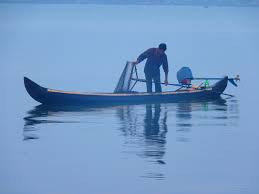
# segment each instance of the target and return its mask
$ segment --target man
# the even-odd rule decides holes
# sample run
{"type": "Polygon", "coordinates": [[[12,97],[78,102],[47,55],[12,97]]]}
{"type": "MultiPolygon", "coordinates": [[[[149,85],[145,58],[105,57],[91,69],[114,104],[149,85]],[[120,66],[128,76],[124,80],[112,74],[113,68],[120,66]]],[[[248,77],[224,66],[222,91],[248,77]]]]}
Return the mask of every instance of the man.
{"type": "Polygon", "coordinates": [[[135,62],[132,63],[137,64],[141,62],[146,59],[147,59],[144,70],[146,80],[147,92],[150,93],[152,92],[152,80],[154,80],[155,84],[155,92],[162,92],[160,81],[160,68],[161,64],[165,73],[165,85],[169,84],[168,83],[168,65],[167,56],[165,53],[167,47],[165,43],[160,43],[162,44],[159,44],[158,48],[151,48],[147,50],[141,54],[139,56],[135,62]]]}

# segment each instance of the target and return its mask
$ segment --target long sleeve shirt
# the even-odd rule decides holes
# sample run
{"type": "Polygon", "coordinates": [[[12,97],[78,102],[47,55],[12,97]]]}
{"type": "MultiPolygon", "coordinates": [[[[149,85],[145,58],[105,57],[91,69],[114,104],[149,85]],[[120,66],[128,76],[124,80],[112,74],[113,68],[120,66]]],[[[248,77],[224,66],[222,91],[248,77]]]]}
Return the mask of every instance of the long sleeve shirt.
{"type": "Polygon", "coordinates": [[[149,73],[153,74],[160,73],[160,71],[159,69],[162,64],[163,69],[165,73],[168,73],[168,63],[167,56],[165,53],[161,54],[158,53],[157,48],[151,48],[139,55],[139,56],[137,59],[139,63],[144,60],[147,59],[144,70],[145,73],[149,73]]]}

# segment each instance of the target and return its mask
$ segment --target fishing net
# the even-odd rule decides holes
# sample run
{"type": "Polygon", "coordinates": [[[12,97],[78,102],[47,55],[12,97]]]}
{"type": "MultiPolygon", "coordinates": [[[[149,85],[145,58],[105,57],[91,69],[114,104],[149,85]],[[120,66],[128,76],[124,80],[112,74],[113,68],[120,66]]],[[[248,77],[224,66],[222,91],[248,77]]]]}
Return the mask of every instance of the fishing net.
{"type": "Polygon", "coordinates": [[[127,62],[125,67],[121,75],[116,87],[114,91],[114,93],[126,93],[130,92],[130,89],[132,78],[134,66],[135,65],[131,62],[127,62]]]}

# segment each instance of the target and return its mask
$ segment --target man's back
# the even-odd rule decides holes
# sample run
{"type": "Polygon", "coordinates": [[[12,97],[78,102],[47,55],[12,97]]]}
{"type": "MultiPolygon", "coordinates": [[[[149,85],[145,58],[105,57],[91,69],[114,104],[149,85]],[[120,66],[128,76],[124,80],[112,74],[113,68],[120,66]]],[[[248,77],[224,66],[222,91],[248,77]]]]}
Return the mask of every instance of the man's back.
{"type": "Polygon", "coordinates": [[[160,72],[159,69],[162,64],[165,72],[167,71],[168,73],[168,68],[167,55],[164,53],[160,53],[157,48],[151,48],[147,50],[140,55],[137,60],[140,62],[144,60],[145,59],[147,59],[144,70],[145,73],[158,73],[160,72]]]}

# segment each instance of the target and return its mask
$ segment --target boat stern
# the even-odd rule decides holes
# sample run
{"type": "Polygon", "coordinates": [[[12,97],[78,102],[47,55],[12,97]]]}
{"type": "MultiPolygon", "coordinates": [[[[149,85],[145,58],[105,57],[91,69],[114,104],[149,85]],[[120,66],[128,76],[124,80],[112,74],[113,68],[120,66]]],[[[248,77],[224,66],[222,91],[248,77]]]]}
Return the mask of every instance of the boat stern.
{"type": "Polygon", "coordinates": [[[226,88],[228,84],[228,76],[225,76],[225,77],[220,80],[221,81],[216,82],[214,86],[212,87],[212,91],[217,94],[219,94],[219,95],[223,93],[226,88]]]}

